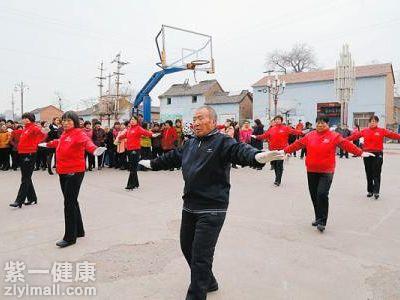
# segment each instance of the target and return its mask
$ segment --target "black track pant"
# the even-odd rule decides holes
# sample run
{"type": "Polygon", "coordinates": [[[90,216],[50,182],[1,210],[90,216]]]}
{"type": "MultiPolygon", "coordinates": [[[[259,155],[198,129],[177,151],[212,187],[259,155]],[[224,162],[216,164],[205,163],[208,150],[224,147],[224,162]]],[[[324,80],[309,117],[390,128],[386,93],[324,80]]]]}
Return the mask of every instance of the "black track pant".
{"type": "Polygon", "coordinates": [[[29,202],[37,201],[37,197],[35,191],[32,180],[32,174],[35,166],[36,158],[36,153],[29,154],[20,154],[21,182],[18,194],[15,202],[22,204],[27,198],[29,202]]]}
{"type": "Polygon", "coordinates": [[[82,219],[78,201],[78,197],[81,184],[84,177],[84,171],[79,173],[65,174],[60,174],[59,178],[62,192],[64,197],[64,208],[65,228],[65,232],[63,240],[70,242],[74,242],[78,236],[84,236],[84,231],[82,219]]]}
{"type": "Polygon", "coordinates": [[[315,214],[315,219],[318,223],[322,225],[326,225],[328,217],[329,205],[329,192],[333,178],[333,173],[317,173],[307,172],[309,190],[313,205],[315,214]]]}
{"type": "Polygon", "coordinates": [[[202,300],[206,299],[207,291],[209,287],[217,282],[213,274],[212,269],[213,260],[215,248],[219,235],[225,219],[226,213],[224,212],[198,213],[198,214],[182,211],[182,217],[180,233],[180,237],[181,249],[190,268],[191,272],[191,283],[187,293],[186,300],[202,300]]]}
{"type": "Polygon", "coordinates": [[[274,160],[276,161],[272,161],[271,164],[272,165],[275,172],[275,182],[279,184],[281,183],[282,176],[283,172],[283,160],[274,160]]]}
{"type": "Polygon", "coordinates": [[[383,153],[381,152],[374,152],[375,156],[376,157],[366,157],[363,159],[366,173],[367,181],[367,190],[370,194],[371,193],[379,194],[380,190],[381,177],[381,173],[383,161],[383,153]]]}
{"type": "Polygon", "coordinates": [[[130,172],[127,185],[128,188],[134,188],[139,187],[139,184],[137,172],[139,159],[139,152],[137,151],[129,150],[128,152],[127,150],[129,172],[130,172]]]}

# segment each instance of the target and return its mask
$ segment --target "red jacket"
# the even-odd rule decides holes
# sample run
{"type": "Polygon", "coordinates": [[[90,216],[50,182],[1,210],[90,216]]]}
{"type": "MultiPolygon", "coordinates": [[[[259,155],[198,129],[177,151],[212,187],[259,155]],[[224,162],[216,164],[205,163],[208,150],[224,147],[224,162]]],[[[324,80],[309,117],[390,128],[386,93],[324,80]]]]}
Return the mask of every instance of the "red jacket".
{"type": "Polygon", "coordinates": [[[52,148],[56,148],[56,169],[58,174],[65,174],[81,172],[85,172],[85,152],[93,153],[97,147],[87,135],[79,128],[75,128],[63,132],[59,139],[53,140],[47,143],[47,147],[52,148]]]}
{"type": "Polygon", "coordinates": [[[302,148],[306,148],[307,153],[305,163],[308,172],[323,173],[334,173],[335,167],[336,151],[336,147],[339,147],[344,150],[359,156],[361,155],[363,151],[342,137],[338,133],[328,130],[321,132],[314,130],[284,149],[285,153],[289,153],[294,152],[302,148]]]}
{"type": "Polygon", "coordinates": [[[269,150],[281,150],[285,148],[288,144],[289,135],[302,135],[302,132],[294,129],[288,126],[282,125],[275,125],[271,127],[264,133],[264,134],[256,136],[256,139],[261,140],[267,140],[269,144],[269,150]]]}
{"type": "Polygon", "coordinates": [[[24,128],[20,136],[20,139],[18,145],[18,153],[22,154],[35,153],[37,150],[38,144],[43,141],[46,136],[46,134],[42,131],[40,127],[33,123],[29,123],[24,126],[24,128]]]}
{"type": "Polygon", "coordinates": [[[17,150],[21,134],[22,134],[23,129],[16,129],[11,132],[10,145],[12,146],[13,150],[17,150]]]}
{"type": "Polygon", "coordinates": [[[140,126],[139,125],[135,125],[127,128],[125,133],[120,135],[117,140],[121,140],[125,138],[127,139],[126,147],[127,151],[132,150],[136,151],[141,149],[141,144],[140,144],[142,135],[143,136],[150,137],[152,137],[152,132],[148,131],[144,129],[140,126]]]}
{"type": "Polygon", "coordinates": [[[164,130],[162,136],[161,145],[162,143],[162,149],[165,150],[170,150],[175,148],[175,141],[177,141],[178,137],[175,128],[171,127],[169,128],[164,130]]]}
{"type": "Polygon", "coordinates": [[[383,151],[383,143],[385,137],[392,139],[400,139],[400,134],[391,131],[384,128],[374,127],[376,128],[365,128],[362,130],[354,133],[346,139],[350,141],[356,140],[362,137],[364,138],[363,150],[369,152],[379,152],[383,151]]]}

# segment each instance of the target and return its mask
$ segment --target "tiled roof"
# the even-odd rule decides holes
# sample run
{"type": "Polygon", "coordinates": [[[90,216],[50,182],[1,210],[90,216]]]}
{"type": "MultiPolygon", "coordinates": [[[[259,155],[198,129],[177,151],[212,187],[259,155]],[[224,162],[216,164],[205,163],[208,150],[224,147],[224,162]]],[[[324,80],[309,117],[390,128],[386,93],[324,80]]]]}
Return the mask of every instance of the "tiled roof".
{"type": "Polygon", "coordinates": [[[233,94],[233,95],[228,92],[223,92],[215,93],[205,99],[205,104],[211,105],[214,104],[229,104],[240,103],[248,94],[251,98],[251,95],[248,90],[244,90],[237,94],[233,94]]]}
{"type": "Polygon", "coordinates": [[[215,84],[219,84],[217,80],[205,80],[207,81],[202,81],[197,84],[192,86],[188,84],[175,84],[171,86],[168,90],[159,96],[159,98],[165,97],[180,96],[201,95],[209,91],[215,84]]]}
{"type": "MultiPolygon", "coordinates": [[[[296,73],[291,73],[279,76],[279,78],[289,84],[294,83],[300,83],[322,81],[327,81],[334,80],[334,69],[327,70],[323,70],[306,72],[296,73]]],[[[388,63],[386,64],[380,64],[361,66],[356,67],[356,78],[368,77],[383,76],[389,74],[393,74],[392,64],[388,63]]],[[[261,79],[252,85],[252,87],[261,87],[266,86],[268,79],[272,79],[274,76],[266,76],[261,79]]]]}
{"type": "Polygon", "coordinates": [[[45,109],[49,107],[52,107],[58,109],[58,108],[53,105],[49,105],[47,106],[38,108],[31,111],[31,113],[36,114],[40,113],[43,109],[45,109]]]}

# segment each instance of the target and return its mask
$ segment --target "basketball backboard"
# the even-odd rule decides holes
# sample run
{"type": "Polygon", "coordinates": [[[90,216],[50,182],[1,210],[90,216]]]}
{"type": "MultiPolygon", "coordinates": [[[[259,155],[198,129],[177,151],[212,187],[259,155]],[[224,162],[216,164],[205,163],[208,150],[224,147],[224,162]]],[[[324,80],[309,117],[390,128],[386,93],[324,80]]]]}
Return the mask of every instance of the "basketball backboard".
{"type": "Polygon", "coordinates": [[[212,36],[180,28],[166,25],[162,25],[160,32],[156,35],[156,43],[160,60],[160,62],[156,64],[163,69],[177,67],[195,70],[198,71],[204,71],[208,73],[214,73],[214,62],[212,48],[212,36]]]}

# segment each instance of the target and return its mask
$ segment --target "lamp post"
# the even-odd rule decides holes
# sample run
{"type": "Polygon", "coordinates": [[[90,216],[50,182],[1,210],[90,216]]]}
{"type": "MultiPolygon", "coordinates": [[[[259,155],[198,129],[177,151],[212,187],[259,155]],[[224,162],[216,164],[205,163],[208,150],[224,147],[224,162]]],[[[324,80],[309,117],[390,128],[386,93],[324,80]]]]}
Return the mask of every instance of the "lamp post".
{"type": "Polygon", "coordinates": [[[274,104],[274,116],[278,115],[277,114],[277,110],[278,96],[282,94],[283,93],[286,86],[286,82],[284,80],[280,80],[277,74],[276,73],[272,80],[270,79],[269,78],[266,85],[269,94],[272,95],[274,104]]]}

